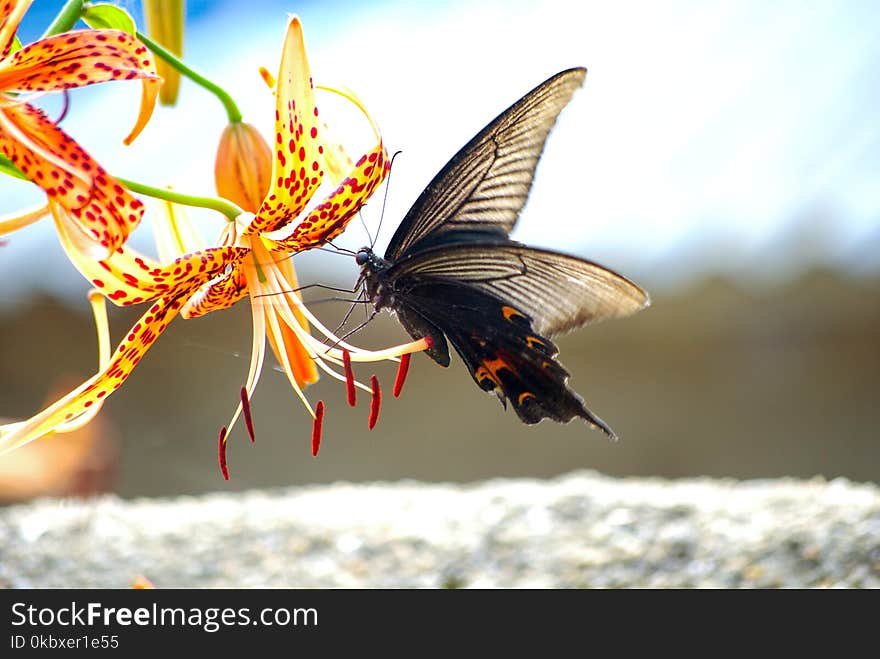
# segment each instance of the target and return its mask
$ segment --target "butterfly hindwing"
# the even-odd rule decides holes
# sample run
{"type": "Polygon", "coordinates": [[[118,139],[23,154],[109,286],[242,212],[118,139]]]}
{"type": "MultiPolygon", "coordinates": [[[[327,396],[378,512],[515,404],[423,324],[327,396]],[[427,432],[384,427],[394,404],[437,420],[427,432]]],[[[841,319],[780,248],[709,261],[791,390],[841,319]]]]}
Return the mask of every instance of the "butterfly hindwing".
{"type": "Polygon", "coordinates": [[[421,242],[437,238],[439,234],[452,231],[475,231],[503,238],[512,230],[530,191],[536,165],[542,153],[546,139],[558,115],[584,81],[586,69],[575,68],[558,73],[537,87],[497,117],[459,151],[432,180],[411,208],[393,236],[384,257],[392,262],[419,246],[421,242]]]}
{"type": "Polygon", "coordinates": [[[534,332],[531,319],[521,311],[503,301],[474,287],[450,281],[404,276],[395,281],[395,288],[405,302],[396,306],[398,315],[409,319],[418,318],[423,327],[434,327],[443,333],[462,358],[476,384],[485,391],[494,392],[505,406],[509,402],[523,422],[534,425],[546,417],[559,422],[567,422],[579,416],[614,438],[613,430],[584,406],[583,400],[567,386],[569,374],[556,359],[558,351],[552,341],[534,332]]]}

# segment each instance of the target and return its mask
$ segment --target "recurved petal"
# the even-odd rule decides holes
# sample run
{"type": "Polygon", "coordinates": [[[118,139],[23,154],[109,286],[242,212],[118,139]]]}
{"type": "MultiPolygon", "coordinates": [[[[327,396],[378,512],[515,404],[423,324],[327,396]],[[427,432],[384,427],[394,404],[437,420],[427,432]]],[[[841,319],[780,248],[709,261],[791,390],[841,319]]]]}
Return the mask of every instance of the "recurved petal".
{"type": "Polygon", "coordinates": [[[153,56],[145,46],[133,36],[118,30],[78,30],[49,37],[24,46],[0,66],[0,89],[7,91],[32,92],[55,91],[117,80],[143,79],[143,93],[139,116],[135,127],[124,142],[130,143],[144,127],[152,114],[161,81],[157,74],[153,56]]]}
{"type": "Polygon", "coordinates": [[[388,155],[381,141],[376,147],[367,154],[363,155],[353,168],[326,200],[317,206],[303,221],[298,224],[290,235],[280,240],[263,239],[271,249],[292,252],[297,252],[321,245],[338,236],[366,202],[386,175],[390,167],[388,155]]]}
{"type": "Polygon", "coordinates": [[[63,206],[81,225],[85,233],[95,244],[96,250],[106,255],[124,243],[143,215],[143,204],[116,181],[70,137],[45,116],[42,111],[27,104],[2,104],[0,108],[0,151],[33,182],[44,190],[51,201],[63,206]]]}
{"type": "Polygon", "coordinates": [[[293,17],[289,24],[277,80],[274,155],[270,190],[255,219],[247,229],[247,234],[276,230],[286,225],[300,214],[310,200],[323,177],[322,156],[323,147],[318,140],[319,122],[309,66],[304,45],[301,25],[297,17],[293,17]]]}
{"type": "Polygon", "coordinates": [[[24,14],[32,3],[32,0],[4,0],[0,6],[0,60],[7,57],[11,49],[18,26],[24,14]]]}
{"type": "Polygon", "coordinates": [[[249,251],[245,248],[228,247],[210,248],[181,256],[168,265],[161,265],[127,246],[119,248],[107,259],[98,261],[89,258],[77,250],[75,240],[71,239],[70,227],[65,224],[63,215],[56,213],[55,218],[61,243],[66,253],[80,273],[117,306],[125,306],[141,303],[162,296],[175,295],[180,291],[189,291],[190,295],[207,282],[224,274],[228,267],[235,268],[249,251]]]}
{"type": "Polygon", "coordinates": [[[26,421],[0,426],[0,454],[13,450],[68,424],[89,411],[120,387],[136,365],[178,312],[182,304],[182,296],[160,298],[137,322],[116,349],[108,366],[67,395],[26,421]]]}

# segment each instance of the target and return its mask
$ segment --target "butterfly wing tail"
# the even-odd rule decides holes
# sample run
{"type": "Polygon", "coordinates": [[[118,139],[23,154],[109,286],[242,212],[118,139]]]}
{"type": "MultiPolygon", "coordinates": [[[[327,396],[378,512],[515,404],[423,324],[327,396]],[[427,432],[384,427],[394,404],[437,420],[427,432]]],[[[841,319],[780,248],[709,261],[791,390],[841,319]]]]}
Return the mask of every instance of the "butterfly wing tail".
{"type": "Polygon", "coordinates": [[[519,418],[526,424],[534,425],[546,418],[566,424],[575,418],[581,418],[613,440],[617,439],[616,434],[605,422],[586,407],[582,398],[568,386],[569,373],[555,359],[555,346],[548,340],[527,331],[512,336],[508,329],[505,339],[496,340],[489,347],[481,337],[449,335],[450,340],[465,362],[474,380],[481,389],[494,392],[503,401],[508,400],[519,418]]]}
{"type": "MultiPolygon", "coordinates": [[[[454,283],[431,281],[409,289],[407,299],[411,306],[397,313],[412,336],[444,334],[462,358],[476,384],[485,391],[494,393],[505,407],[508,400],[522,422],[532,425],[546,418],[565,424],[578,416],[613,439],[617,436],[606,423],[588,409],[581,398],[567,384],[569,373],[556,359],[559,350],[550,340],[535,333],[529,317],[495,297],[475,288],[454,283]]],[[[447,360],[443,365],[448,364],[448,350],[445,340],[442,345],[447,360]]]]}

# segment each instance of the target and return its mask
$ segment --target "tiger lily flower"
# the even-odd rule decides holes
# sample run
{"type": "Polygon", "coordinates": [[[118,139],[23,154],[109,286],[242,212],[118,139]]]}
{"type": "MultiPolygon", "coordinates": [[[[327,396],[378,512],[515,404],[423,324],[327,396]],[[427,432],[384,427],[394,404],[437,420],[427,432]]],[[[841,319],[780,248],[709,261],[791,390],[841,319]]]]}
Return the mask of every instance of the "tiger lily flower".
{"type": "MultiPolygon", "coordinates": [[[[362,350],[340,340],[307,309],[300,297],[289,256],[332,239],[344,230],[389,171],[389,157],[373,123],[377,144],[354,163],[331,140],[323,139],[300,23],[295,16],[289,23],[277,82],[274,150],[269,190],[256,212],[245,212],[225,226],[215,247],[200,249],[196,238],[176,216],[160,228],[159,252],[165,263],[148,258],[128,246],[118,247],[108,258],[95,262],[77,250],[64,215],[68,210],[56,204],[52,208],[62,245],[80,272],[109,299],[120,306],[152,301],[152,305],[124,338],[104,369],[65,397],[16,427],[0,426],[0,454],[55,430],[59,425],[74,419],[118,388],[177,313],[188,319],[227,307],[250,295],[254,327],[252,359],[239,404],[229,424],[230,429],[242,413],[251,433],[248,403],[263,365],[267,338],[290,382],[314,420],[313,429],[313,453],[317,450],[324,407],[322,401],[313,409],[301,389],[317,379],[317,369],[374,395],[371,424],[378,413],[378,382],[374,379],[369,387],[352,379],[350,363],[394,359],[429,346],[424,339],[380,351],[362,350]],[[326,174],[336,185],[327,197],[308,212],[306,207],[326,174]],[[328,340],[322,341],[310,334],[310,327],[328,340]]],[[[221,464],[225,464],[226,427],[220,435],[221,464]]]]}
{"type": "Polygon", "coordinates": [[[160,83],[152,56],[134,36],[118,30],[76,30],[41,39],[12,53],[16,29],[32,0],[8,0],[0,5],[0,152],[33,182],[44,190],[50,200],[64,208],[72,230],[84,236],[93,256],[106,257],[124,242],[143,216],[143,204],[120,185],[84,150],[39,109],[28,103],[25,95],[64,90],[108,81],[141,78],[143,86],[140,112],[135,126],[125,140],[126,145],[138,135],[151,116],[160,83]]]}

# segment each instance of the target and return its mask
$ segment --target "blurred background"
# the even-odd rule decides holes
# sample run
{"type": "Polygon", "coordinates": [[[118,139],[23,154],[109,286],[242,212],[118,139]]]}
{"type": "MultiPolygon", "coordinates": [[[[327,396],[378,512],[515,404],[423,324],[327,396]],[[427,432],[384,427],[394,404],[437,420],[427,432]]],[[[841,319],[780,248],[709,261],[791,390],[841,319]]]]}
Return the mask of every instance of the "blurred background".
{"type": "MultiPolygon", "coordinates": [[[[311,422],[280,373],[266,366],[252,403],[258,440],[251,446],[240,423],[229,441],[230,482],[223,481],[216,464],[216,433],[233,412],[250,358],[251,326],[248,301],[201,319],[174,322],[96,420],[76,436],[49,439],[0,459],[0,499],[15,500],[38,494],[111,491],[133,497],[351,480],[469,481],[500,476],[549,476],[587,467],[618,476],[837,477],[880,482],[880,95],[880,6],[875,2],[485,2],[190,2],[185,49],[187,61],[232,92],[248,120],[270,134],[274,101],[256,71],[261,64],[275,71],[289,11],[301,15],[315,82],[354,88],[379,124],[390,152],[399,150],[377,246],[380,254],[408,207],[447,159],[494,116],[553,72],[580,64],[590,69],[585,85],[562,115],[550,139],[514,238],[596,260],[633,278],[652,294],[653,307],[631,318],[589,327],[557,340],[573,386],[622,439],[614,445],[582,424],[525,426],[476,388],[457,358],[448,370],[416,355],[401,399],[390,397],[394,366],[377,367],[386,392],[378,427],[367,431],[368,401],[348,409],[343,388],[325,378],[307,394],[328,404],[320,457],[310,455],[311,422]]],[[[24,418],[95,371],[95,333],[85,300],[86,284],[64,257],[49,222],[11,234],[0,251],[0,417],[24,418]]],[[[73,91],[64,127],[113,173],[194,193],[213,193],[213,159],[226,116],[214,98],[184,79],[177,108],[161,108],[133,147],[121,147],[139,101],[139,85],[114,84],[73,91]]],[[[352,260],[315,252],[295,257],[301,282],[352,286],[358,273],[352,260]]],[[[377,348],[403,341],[406,335],[385,313],[357,336],[356,344],[377,348]]],[[[42,199],[33,186],[6,178],[0,180],[0,214],[18,210],[42,199]]],[[[62,3],[37,0],[19,32],[24,42],[38,37],[62,3]]],[[[111,308],[115,341],[143,312],[111,308]]],[[[370,240],[356,220],[338,244],[355,249],[370,240]]],[[[371,234],[380,226],[381,194],[363,212],[371,234]]],[[[323,304],[313,307],[331,328],[346,305],[323,304]]],[[[193,214],[206,236],[220,232],[221,217],[193,214]]],[[[135,247],[153,252],[148,225],[133,237],[135,247]]],[[[141,3],[123,3],[140,20],[141,3]]]]}

